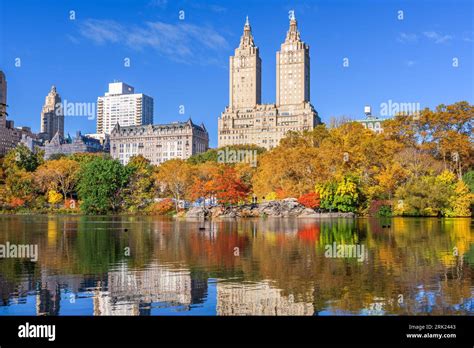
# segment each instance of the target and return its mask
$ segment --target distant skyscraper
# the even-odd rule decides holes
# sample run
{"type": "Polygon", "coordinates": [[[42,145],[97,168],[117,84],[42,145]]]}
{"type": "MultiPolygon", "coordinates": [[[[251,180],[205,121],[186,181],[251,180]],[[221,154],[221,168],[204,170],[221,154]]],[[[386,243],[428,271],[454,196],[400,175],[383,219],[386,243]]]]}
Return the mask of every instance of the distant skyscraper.
{"type": "Polygon", "coordinates": [[[297,26],[297,22],[293,15],[290,21],[290,26],[285,40],[281,45],[281,50],[276,55],[276,102],[277,106],[284,105],[296,105],[310,100],[310,67],[309,46],[302,41],[297,26]]]}
{"type": "Polygon", "coordinates": [[[56,92],[56,88],[53,84],[49,93],[45,99],[45,103],[42,109],[41,116],[41,133],[45,134],[45,139],[50,140],[58,133],[64,138],[64,118],[63,109],[61,105],[61,99],[60,95],[56,92]]]}
{"type": "Polygon", "coordinates": [[[310,68],[309,47],[301,40],[297,25],[296,19],[292,16],[286,38],[281,47],[281,51],[277,53],[276,81],[277,81],[276,104],[261,104],[261,62],[258,49],[255,45],[248,18],[244,26],[244,32],[234,56],[230,57],[230,63],[229,104],[218,119],[218,146],[253,144],[270,149],[278,145],[281,139],[290,131],[300,131],[311,130],[320,123],[320,118],[310,102],[310,68]]]}
{"type": "Polygon", "coordinates": [[[6,112],[7,92],[7,84],[5,75],[2,70],[1,72],[0,70],[0,127],[5,127],[6,125],[6,112]]]}
{"type": "Polygon", "coordinates": [[[253,38],[250,25],[247,17],[244,27],[244,31],[240,41],[239,47],[235,49],[235,55],[230,57],[230,82],[229,105],[236,108],[243,107],[251,107],[261,103],[261,60],[259,56],[259,50],[256,46],[253,38]]]}
{"type": "Polygon", "coordinates": [[[98,97],[97,106],[97,132],[99,135],[104,134],[110,135],[117,122],[120,126],[136,126],[153,124],[153,98],[143,94],[135,94],[133,87],[121,82],[109,83],[109,90],[104,96],[98,97]]]}

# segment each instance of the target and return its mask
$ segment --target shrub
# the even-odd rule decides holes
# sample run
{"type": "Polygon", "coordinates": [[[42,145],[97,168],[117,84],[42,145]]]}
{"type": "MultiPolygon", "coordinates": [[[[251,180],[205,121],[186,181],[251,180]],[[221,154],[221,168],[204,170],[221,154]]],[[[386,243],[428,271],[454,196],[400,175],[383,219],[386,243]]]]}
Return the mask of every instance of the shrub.
{"type": "Polygon", "coordinates": [[[302,195],[298,198],[298,202],[304,206],[308,208],[315,209],[319,207],[320,205],[320,197],[318,193],[314,192],[310,192],[302,195]]]}
{"type": "Polygon", "coordinates": [[[149,209],[150,213],[154,215],[166,215],[171,213],[175,210],[175,206],[173,200],[168,198],[160,201],[151,205],[149,209]]]}
{"type": "Polygon", "coordinates": [[[11,197],[9,204],[13,209],[23,206],[25,204],[25,200],[17,197],[13,197],[12,199],[11,197]]]}
{"type": "Polygon", "coordinates": [[[372,200],[369,207],[368,214],[370,216],[380,216],[385,217],[392,216],[392,210],[391,201],[387,200],[372,200]]]}

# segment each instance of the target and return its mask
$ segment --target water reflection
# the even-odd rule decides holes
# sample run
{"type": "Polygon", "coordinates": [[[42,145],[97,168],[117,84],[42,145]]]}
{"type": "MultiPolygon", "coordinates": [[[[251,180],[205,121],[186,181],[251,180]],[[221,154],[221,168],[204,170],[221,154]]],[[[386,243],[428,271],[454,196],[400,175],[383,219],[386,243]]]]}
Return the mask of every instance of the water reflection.
{"type": "Polygon", "coordinates": [[[0,259],[0,315],[307,315],[331,315],[472,314],[474,293],[472,274],[474,266],[473,228],[471,219],[415,219],[399,218],[388,220],[368,219],[346,220],[264,219],[208,222],[204,231],[199,230],[200,222],[143,217],[14,216],[0,216],[0,243],[37,244],[39,252],[38,262],[21,259],[0,259]],[[325,246],[334,244],[341,245],[362,245],[368,252],[368,258],[362,262],[349,257],[331,258],[325,256],[325,246]]]}

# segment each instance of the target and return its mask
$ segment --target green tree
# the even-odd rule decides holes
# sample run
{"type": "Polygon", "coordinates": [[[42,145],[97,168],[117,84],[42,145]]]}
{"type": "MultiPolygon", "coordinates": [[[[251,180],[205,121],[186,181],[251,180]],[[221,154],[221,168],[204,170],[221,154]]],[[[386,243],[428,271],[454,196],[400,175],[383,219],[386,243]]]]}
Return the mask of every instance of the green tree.
{"type": "Polygon", "coordinates": [[[141,155],[132,157],[126,166],[131,172],[129,183],[125,189],[125,203],[128,210],[135,212],[147,206],[151,201],[154,195],[154,188],[153,167],[147,159],[141,155]]]}
{"type": "Polygon", "coordinates": [[[470,189],[470,192],[474,193],[474,170],[471,169],[463,175],[462,179],[470,189]]]}
{"type": "Polygon", "coordinates": [[[124,167],[119,161],[106,158],[96,157],[90,161],[82,164],[80,172],[80,177],[78,185],[78,191],[81,202],[81,210],[86,213],[91,214],[105,214],[111,212],[117,212],[122,204],[124,191],[129,181],[131,174],[130,168],[124,167]]]}
{"type": "Polygon", "coordinates": [[[413,179],[397,189],[395,197],[396,197],[396,201],[394,205],[395,209],[394,211],[395,215],[422,216],[441,216],[443,211],[450,208],[450,198],[452,194],[452,190],[447,184],[433,176],[421,176],[413,179]]]}
{"type": "Polygon", "coordinates": [[[20,144],[15,148],[9,151],[5,157],[3,164],[5,171],[22,169],[28,172],[32,172],[36,170],[37,167],[44,163],[44,151],[33,152],[24,145],[20,144]]]}

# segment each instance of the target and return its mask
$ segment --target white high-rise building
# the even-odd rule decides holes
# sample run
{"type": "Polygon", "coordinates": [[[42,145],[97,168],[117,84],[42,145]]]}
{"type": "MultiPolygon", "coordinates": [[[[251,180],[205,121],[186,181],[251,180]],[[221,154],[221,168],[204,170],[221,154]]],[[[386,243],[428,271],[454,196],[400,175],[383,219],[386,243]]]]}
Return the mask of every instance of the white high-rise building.
{"type": "Polygon", "coordinates": [[[109,83],[109,90],[104,96],[98,97],[97,106],[97,133],[100,135],[109,135],[117,123],[121,126],[137,126],[153,124],[153,98],[141,93],[134,93],[134,87],[128,85],[122,82],[109,83]]]}

